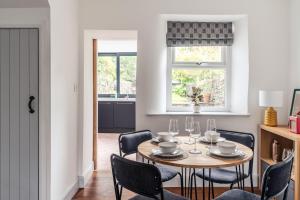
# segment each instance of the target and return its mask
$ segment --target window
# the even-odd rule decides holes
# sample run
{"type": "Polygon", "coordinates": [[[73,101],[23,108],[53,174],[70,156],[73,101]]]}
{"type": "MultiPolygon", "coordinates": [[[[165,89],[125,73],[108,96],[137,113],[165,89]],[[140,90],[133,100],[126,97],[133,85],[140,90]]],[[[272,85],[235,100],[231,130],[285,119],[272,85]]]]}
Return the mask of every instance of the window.
{"type": "Polygon", "coordinates": [[[136,68],[137,58],[136,53],[98,53],[98,64],[97,68],[98,72],[98,97],[115,97],[122,98],[127,96],[133,98],[135,97],[136,93],[136,68]]]}
{"type": "Polygon", "coordinates": [[[230,47],[218,46],[195,46],[193,47],[168,47],[168,79],[167,89],[168,93],[167,106],[167,111],[189,111],[191,102],[187,95],[189,90],[193,86],[197,86],[201,88],[203,97],[201,104],[202,111],[229,111],[229,84],[230,64],[229,55],[230,47]]]}

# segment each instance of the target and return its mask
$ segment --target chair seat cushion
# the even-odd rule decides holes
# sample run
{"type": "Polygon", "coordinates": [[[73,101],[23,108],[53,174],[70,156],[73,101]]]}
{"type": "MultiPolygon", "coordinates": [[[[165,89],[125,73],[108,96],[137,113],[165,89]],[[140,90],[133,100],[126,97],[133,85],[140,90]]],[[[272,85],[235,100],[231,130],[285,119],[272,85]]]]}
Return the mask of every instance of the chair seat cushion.
{"type": "Polygon", "coordinates": [[[177,171],[171,168],[168,168],[161,165],[155,165],[159,170],[161,174],[162,183],[163,182],[165,182],[170,180],[174,178],[178,173],[177,171]]]}
{"type": "MultiPolygon", "coordinates": [[[[221,169],[211,169],[211,181],[217,183],[223,184],[227,184],[236,183],[237,181],[237,176],[236,171],[228,170],[229,169],[225,169],[219,168],[221,169]]],[[[209,170],[205,170],[204,177],[203,176],[202,170],[200,170],[196,172],[196,175],[201,178],[207,180],[209,180],[209,170]]],[[[247,178],[247,175],[245,174],[241,177],[246,178],[247,178]]]]}
{"type": "MultiPolygon", "coordinates": [[[[164,190],[164,200],[188,200],[187,198],[180,196],[176,194],[170,192],[166,190],[164,190]]],[[[146,197],[141,195],[138,195],[134,196],[135,197],[128,199],[131,200],[153,200],[153,198],[146,197]]],[[[160,199],[160,195],[158,195],[159,200],[160,199]]]]}
{"type": "Polygon", "coordinates": [[[260,200],[261,198],[260,196],[252,193],[237,189],[232,189],[234,190],[230,190],[222,194],[214,200],[260,200]]]}

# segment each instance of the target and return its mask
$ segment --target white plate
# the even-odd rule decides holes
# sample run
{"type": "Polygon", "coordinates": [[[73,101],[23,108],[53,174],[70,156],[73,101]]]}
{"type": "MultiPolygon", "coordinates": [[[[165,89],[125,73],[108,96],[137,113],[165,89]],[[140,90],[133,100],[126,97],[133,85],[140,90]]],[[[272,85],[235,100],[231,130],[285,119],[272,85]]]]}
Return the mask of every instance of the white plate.
{"type": "Polygon", "coordinates": [[[163,142],[173,142],[178,143],[178,140],[175,138],[173,138],[169,141],[160,141],[158,137],[153,137],[152,140],[152,142],[158,143],[163,142]]]}
{"type": "MultiPolygon", "coordinates": [[[[211,143],[211,141],[204,136],[205,137],[201,137],[200,140],[199,138],[200,142],[208,143],[211,143]]],[[[226,139],[222,137],[220,137],[216,140],[218,141],[212,141],[212,143],[216,143],[225,141],[226,139]]]]}
{"type": "Polygon", "coordinates": [[[182,149],[178,148],[172,153],[166,153],[160,152],[162,151],[158,148],[156,149],[152,149],[152,155],[160,157],[172,158],[175,157],[182,156],[184,152],[182,149]]]}
{"type": "Polygon", "coordinates": [[[211,148],[209,151],[210,154],[215,155],[221,157],[231,158],[234,157],[245,156],[245,153],[238,149],[235,149],[237,150],[233,153],[229,154],[225,154],[221,152],[220,151],[218,148],[211,148]]]}

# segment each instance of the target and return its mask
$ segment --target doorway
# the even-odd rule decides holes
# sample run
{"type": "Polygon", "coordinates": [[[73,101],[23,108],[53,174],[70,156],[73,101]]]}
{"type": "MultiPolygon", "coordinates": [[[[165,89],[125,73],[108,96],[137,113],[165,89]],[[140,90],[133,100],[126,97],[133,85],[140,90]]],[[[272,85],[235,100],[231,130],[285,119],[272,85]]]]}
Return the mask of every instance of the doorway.
{"type": "Polygon", "coordinates": [[[127,132],[135,130],[135,109],[136,87],[137,48],[137,39],[129,38],[124,38],[120,39],[98,39],[96,44],[94,39],[94,72],[96,76],[94,84],[95,91],[94,103],[96,103],[96,113],[97,132],[94,139],[97,140],[97,152],[93,155],[97,157],[94,162],[97,162],[97,169],[100,177],[111,177],[110,156],[112,153],[119,154],[118,139],[120,133],[127,132]]]}

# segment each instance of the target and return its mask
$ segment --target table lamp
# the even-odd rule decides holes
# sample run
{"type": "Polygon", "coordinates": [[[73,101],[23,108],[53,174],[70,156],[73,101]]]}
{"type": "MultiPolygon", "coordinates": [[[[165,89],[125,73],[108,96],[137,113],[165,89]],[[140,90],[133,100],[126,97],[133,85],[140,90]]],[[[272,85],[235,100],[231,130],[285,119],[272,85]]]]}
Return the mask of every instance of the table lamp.
{"type": "Polygon", "coordinates": [[[264,119],[264,124],[267,126],[277,126],[277,113],[274,107],[282,107],[283,103],[283,92],[281,91],[274,91],[260,90],[259,93],[259,106],[268,108],[265,110],[264,119]]]}

